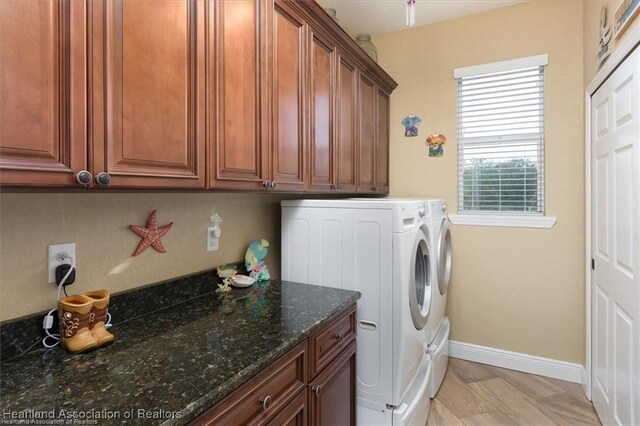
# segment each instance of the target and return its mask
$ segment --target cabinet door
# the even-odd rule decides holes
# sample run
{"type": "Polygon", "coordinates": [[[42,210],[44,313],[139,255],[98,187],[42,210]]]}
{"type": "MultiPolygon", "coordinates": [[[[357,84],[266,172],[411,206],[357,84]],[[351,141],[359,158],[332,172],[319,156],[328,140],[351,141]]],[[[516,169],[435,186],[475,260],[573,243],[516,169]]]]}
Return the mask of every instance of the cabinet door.
{"type": "Polygon", "coordinates": [[[308,424],[307,397],[306,390],[302,390],[294,399],[271,420],[267,424],[270,426],[305,426],[308,424]]]}
{"type": "Polygon", "coordinates": [[[0,8],[0,184],[10,186],[76,186],[75,174],[86,168],[86,18],[86,3],[82,0],[73,1],[53,0],[28,1],[22,0],[1,0],[0,8]]]}
{"type": "Polygon", "coordinates": [[[377,115],[376,160],[376,192],[387,194],[389,191],[389,146],[390,142],[389,135],[390,107],[390,102],[389,95],[378,87],[377,94],[377,103],[376,107],[377,115]]]}
{"type": "Polygon", "coordinates": [[[375,186],[376,172],[375,168],[376,158],[376,143],[375,138],[377,125],[375,121],[376,116],[375,111],[376,91],[375,84],[365,75],[360,72],[358,88],[358,177],[358,192],[375,192],[375,186]]]}
{"type": "Polygon", "coordinates": [[[95,173],[106,172],[112,177],[109,186],[126,187],[172,187],[205,188],[205,121],[204,0],[94,0],[93,5],[93,73],[94,83],[93,169],[95,173]]]}
{"type": "Polygon", "coordinates": [[[356,134],[357,112],[356,107],[358,78],[355,66],[345,57],[341,54],[338,61],[337,81],[337,91],[338,101],[336,119],[337,132],[336,157],[337,190],[347,192],[355,192],[357,183],[357,155],[356,134]]]}
{"type": "Polygon", "coordinates": [[[309,32],[309,55],[310,119],[309,124],[310,132],[309,190],[329,192],[335,189],[334,170],[334,125],[335,71],[336,49],[324,36],[312,29],[309,32]]]}
{"type": "Polygon", "coordinates": [[[291,191],[305,191],[305,154],[304,85],[306,68],[304,62],[304,20],[283,0],[276,0],[274,6],[272,52],[272,114],[271,157],[272,179],[275,185],[272,189],[291,191]]]}
{"type": "Polygon", "coordinates": [[[269,134],[265,133],[267,114],[261,114],[269,106],[262,103],[266,101],[266,70],[265,45],[269,8],[265,0],[247,0],[227,1],[209,0],[210,15],[212,24],[209,36],[210,46],[215,46],[210,53],[210,79],[213,91],[209,106],[210,115],[209,186],[214,188],[261,190],[267,177],[268,160],[265,149],[269,134]]]}
{"type": "Polygon", "coordinates": [[[309,384],[309,398],[310,424],[315,426],[324,425],[355,425],[356,395],[356,342],[354,341],[328,366],[309,384]]]}

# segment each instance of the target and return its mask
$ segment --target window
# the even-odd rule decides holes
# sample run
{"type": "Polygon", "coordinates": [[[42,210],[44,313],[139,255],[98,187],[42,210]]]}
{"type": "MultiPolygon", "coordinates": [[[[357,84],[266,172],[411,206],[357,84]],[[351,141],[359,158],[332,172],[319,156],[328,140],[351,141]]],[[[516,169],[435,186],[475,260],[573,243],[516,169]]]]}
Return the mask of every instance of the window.
{"type": "Polygon", "coordinates": [[[453,74],[457,81],[458,147],[458,213],[463,214],[503,216],[542,216],[544,212],[544,68],[548,62],[547,54],[508,61],[456,69],[453,74]]]}

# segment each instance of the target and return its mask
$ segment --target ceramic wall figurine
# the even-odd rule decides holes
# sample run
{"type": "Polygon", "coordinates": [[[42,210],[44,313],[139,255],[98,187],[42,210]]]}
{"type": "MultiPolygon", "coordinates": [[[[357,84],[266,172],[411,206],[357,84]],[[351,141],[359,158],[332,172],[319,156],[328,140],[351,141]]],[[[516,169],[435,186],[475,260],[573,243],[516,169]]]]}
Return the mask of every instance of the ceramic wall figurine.
{"type": "Polygon", "coordinates": [[[405,137],[414,137],[418,136],[418,127],[422,122],[421,118],[416,115],[412,114],[407,116],[403,119],[401,123],[405,129],[405,137]]]}
{"type": "Polygon", "coordinates": [[[441,134],[431,134],[425,141],[429,148],[429,157],[439,157],[443,156],[444,151],[443,150],[443,146],[446,142],[447,138],[441,134]]]}

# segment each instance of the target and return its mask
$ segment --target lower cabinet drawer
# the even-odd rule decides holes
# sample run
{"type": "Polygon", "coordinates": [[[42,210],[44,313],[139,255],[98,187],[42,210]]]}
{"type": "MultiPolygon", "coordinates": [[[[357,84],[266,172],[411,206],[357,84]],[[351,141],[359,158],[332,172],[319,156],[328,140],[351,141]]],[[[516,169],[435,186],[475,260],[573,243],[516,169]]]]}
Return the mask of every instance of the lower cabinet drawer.
{"type": "Polygon", "coordinates": [[[353,306],[335,320],[318,332],[309,338],[309,363],[309,377],[313,378],[324,368],[356,338],[356,308],[353,306]]]}
{"type": "Polygon", "coordinates": [[[307,356],[306,341],[290,351],[269,367],[194,420],[191,424],[198,425],[229,425],[264,424],[274,416],[282,414],[283,410],[301,390],[305,389],[307,356]]]}

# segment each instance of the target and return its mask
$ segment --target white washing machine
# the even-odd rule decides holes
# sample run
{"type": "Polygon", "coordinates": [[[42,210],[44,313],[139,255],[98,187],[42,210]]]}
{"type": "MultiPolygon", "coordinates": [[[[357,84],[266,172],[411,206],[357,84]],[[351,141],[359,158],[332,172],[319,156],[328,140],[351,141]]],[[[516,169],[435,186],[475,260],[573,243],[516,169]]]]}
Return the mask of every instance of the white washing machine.
{"type": "Polygon", "coordinates": [[[357,418],[360,425],[425,425],[430,407],[429,391],[431,372],[430,357],[425,350],[428,343],[425,328],[430,318],[437,270],[430,227],[431,221],[426,201],[384,199],[378,200],[353,199],[349,200],[294,200],[282,202],[282,278],[286,280],[360,291],[362,295],[357,308],[358,335],[357,340],[357,418]]]}
{"type": "Polygon", "coordinates": [[[441,385],[445,375],[448,363],[448,347],[450,328],[450,323],[446,315],[446,308],[448,289],[451,273],[452,260],[451,251],[452,247],[451,240],[450,224],[447,214],[446,202],[441,199],[433,199],[427,201],[432,232],[432,244],[435,254],[434,259],[437,266],[437,285],[432,286],[432,301],[431,314],[425,327],[427,342],[427,352],[432,362],[431,377],[429,383],[429,391],[431,399],[435,396],[441,385]]]}

